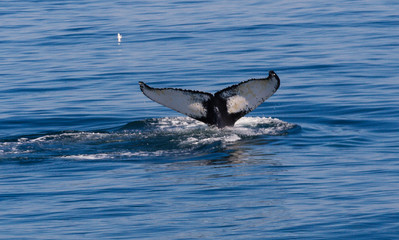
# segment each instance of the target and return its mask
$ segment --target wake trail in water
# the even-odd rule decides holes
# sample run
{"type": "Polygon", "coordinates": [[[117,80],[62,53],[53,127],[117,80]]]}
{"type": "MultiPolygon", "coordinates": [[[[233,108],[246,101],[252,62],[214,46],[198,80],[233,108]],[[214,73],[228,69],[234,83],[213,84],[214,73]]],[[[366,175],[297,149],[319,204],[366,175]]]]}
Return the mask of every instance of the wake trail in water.
{"type": "Polygon", "coordinates": [[[298,128],[298,126],[275,118],[255,117],[244,117],[239,120],[234,127],[229,127],[221,129],[210,127],[196,120],[186,117],[171,117],[169,118],[158,118],[132,122],[118,128],[106,131],[91,132],[79,131],[54,133],[33,137],[20,137],[15,140],[0,142],[0,159],[52,159],[56,158],[80,160],[94,160],[109,159],[132,160],[144,159],[148,157],[157,157],[184,156],[215,151],[228,145],[247,138],[284,135],[298,128]]]}

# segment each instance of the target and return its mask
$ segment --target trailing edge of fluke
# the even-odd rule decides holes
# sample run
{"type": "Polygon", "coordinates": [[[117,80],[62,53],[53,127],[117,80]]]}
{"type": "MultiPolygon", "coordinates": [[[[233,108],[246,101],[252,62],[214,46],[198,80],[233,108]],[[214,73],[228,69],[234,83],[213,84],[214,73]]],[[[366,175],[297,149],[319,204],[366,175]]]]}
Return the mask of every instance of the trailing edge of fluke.
{"type": "Polygon", "coordinates": [[[145,96],[158,103],[190,117],[203,122],[209,125],[213,125],[222,128],[228,126],[233,126],[236,121],[256,108],[274,94],[278,89],[280,85],[280,79],[274,71],[269,71],[268,78],[252,79],[228,87],[213,94],[205,92],[190,90],[171,88],[152,88],[143,82],[139,82],[140,88],[145,96]]]}

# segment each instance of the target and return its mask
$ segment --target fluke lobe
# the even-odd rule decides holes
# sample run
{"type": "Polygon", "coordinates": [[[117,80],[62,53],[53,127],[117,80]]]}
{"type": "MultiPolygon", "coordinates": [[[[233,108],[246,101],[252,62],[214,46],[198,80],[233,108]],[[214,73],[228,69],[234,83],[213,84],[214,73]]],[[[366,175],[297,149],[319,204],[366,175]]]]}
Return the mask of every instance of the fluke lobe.
{"type": "Polygon", "coordinates": [[[139,82],[140,88],[144,95],[156,102],[204,123],[222,128],[228,126],[233,126],[237,120],[253,110],[274,94],[278,89],[280,85],[280,79],[274,71],[269,71],[268,78],[252,79],[228,87],[213,94],[199,91],[171,88],[152,88],[143,82],[139,82]]]}

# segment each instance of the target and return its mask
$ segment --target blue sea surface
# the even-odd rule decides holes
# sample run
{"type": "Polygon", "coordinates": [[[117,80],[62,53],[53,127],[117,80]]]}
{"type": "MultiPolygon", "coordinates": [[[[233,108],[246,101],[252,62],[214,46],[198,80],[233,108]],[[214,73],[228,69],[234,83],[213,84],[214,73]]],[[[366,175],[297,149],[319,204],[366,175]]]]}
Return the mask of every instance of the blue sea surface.
{"type": "Polygon", "coordinates": [[[149,1],[3,0],[0,4],[0,173],[0,239],[399,239],[399,1],[375,1],[243,1],[149,1]],[[138,82],[142,81],[154,87],[171,87],[213,92],[248,79],[265,77],[273,69],[281,79],[281,87],[272,97],[232,127],[220,129],[210,127],[151,101],[141,93],[138,82]],[[118,44],[117,33],[124,36],[118,44]]]}

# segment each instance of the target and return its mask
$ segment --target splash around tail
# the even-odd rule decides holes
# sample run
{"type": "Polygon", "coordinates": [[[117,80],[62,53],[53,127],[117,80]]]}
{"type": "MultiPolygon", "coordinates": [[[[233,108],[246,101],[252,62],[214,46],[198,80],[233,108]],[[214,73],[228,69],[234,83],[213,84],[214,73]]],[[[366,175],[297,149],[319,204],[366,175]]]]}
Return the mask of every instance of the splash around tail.
{"type": "Polygon", "coordinates": [[[140,88],[144,95],[156,102],[188,116],[212,126],[216,126],[219,128],[223,128],[227,126],[234,126],[236,121],[247,114],[252,111],[275,93],[278,89],[280,85],[280,79],[274,71],[269,71],[268,78],[252,79],[248,80],[221,90],[213,94],[205,92],[191,90],[171,88],[152,88],[143,82],[139,82],[140,88]]]}

